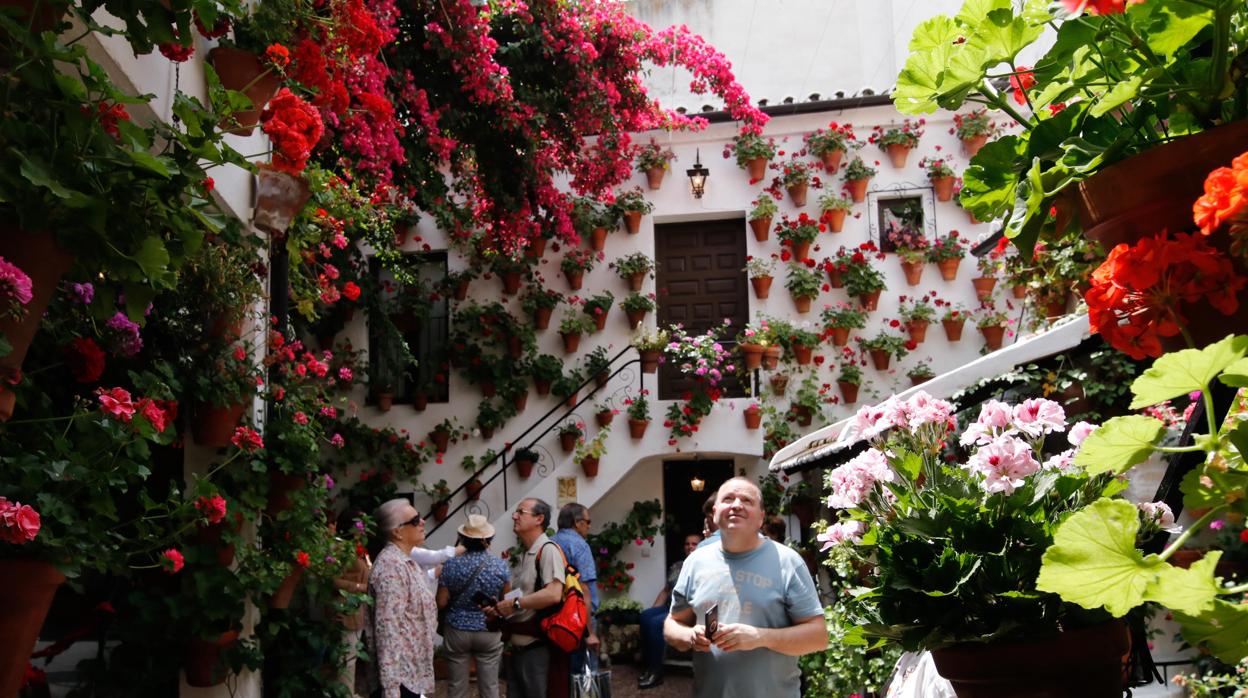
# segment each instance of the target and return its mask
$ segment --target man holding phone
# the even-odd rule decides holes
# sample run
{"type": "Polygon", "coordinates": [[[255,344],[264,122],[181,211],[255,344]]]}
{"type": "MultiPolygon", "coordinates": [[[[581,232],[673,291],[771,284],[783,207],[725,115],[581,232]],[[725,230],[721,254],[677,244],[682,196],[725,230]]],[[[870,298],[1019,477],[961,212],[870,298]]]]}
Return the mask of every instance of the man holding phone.
{"type": "Polygon", "coordinates": [[[720,532],[720,542],[699,548],[688,557],[672,592],[671,610],[663,628],[666,642],[680,650],[694,650],[695,697],[751,698],[763,695],[800,698],[799,656],[827,648],[828,639],[822,606],[806,564],[795,551],[759,535],[764,519],[760,489],[750,480],[739,477],[726,481],[719,489],[713,513],[720,532]]]}

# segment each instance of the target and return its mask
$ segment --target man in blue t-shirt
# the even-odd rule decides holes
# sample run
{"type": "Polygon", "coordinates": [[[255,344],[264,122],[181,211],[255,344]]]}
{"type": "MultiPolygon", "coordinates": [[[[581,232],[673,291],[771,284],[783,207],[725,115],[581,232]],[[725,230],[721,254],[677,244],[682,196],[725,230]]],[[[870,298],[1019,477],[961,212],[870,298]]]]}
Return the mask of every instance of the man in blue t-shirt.
{"type": "Polygon", "coordinates": [[[828,638],[822,607],[812,579],[802,558],[792,549],[759,536],[764,520],[760,489],[749,479],[737,477],[726,481],[718,491],[714,512],[721,542],[699,548],[688,557],[672,592],[671,610],[663,629],[667,643],[680,650],[694,650],[695,697],[700,698],[755,698],[762,695],[777,698],[800,698],[800,676],[796,657],[827,648],[828,638]],[[717,627],[708,630],[706,615],[714,607],[717,612],[717,627]]]}
{"type": "Polygon", "coordinates": [[[577,569],[584,587],[588,588],[590,613],[587,625],[588,636],[582,646],[568,655],[568,666],[570,674],[584,673],[589,652],[597,652],[599,645],[599,639],[595,632],[594,617],[599,605],[598,591],[596,581],[597,572],[594,558],[586,540],[591,523],[589,508],[574,502],[565,505],[561,508],[557,518],[558,532],[551,538],[560,547],[569,563],[577,569]]]}

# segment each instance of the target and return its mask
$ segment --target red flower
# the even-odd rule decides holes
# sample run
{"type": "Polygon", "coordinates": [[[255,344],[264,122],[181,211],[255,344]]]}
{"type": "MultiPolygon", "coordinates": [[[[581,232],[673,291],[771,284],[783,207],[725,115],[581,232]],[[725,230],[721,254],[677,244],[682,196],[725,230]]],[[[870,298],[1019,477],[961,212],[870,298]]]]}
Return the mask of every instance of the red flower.
{"type": "Polygon", "coordinates": [[[1240,531],[1239,537],[1242,542],[1248,543],[1248,527],[1240,531]]]}
{"type": "Polygon", "coordinates": [[[1248,200],[1248,152],[1234,159],[1230,168],[1218,168],[1209,174],[1204,185],[1205,192],[1193,205],[1194,221],[1204,234],[1210,235],[1225,222],[1231,221],[1231,234],[1237,238],[1233,249],[1238,248],[1241,243],[1238,239],[1248,228],[1243,214],[1245,201],[1248,200]]]}
{"type": "Polygon", "coordinates": [[[319,111],[286,88],[282,88],[265,109],[261,117],[262,129],[270,138],[273,144],[272,165],[275,169],[296,175],[303,170],[313,148],[321,138],[323,126],[319,111]]]}
{"type": "Polygon", "coordinates": [[[171,548],[160,554],[160,565],[164,571],[170,574],[174,574],[180,571],[184,566],[184,556],[176,549],[171,548]]]}
{"type": "Polygon", "coordinates": [[[224,519],[227,512],[227,503],[225,499],[219,495],[214,495],[211,497],[201,496],[196,501],[194,505],[197,510],[199,510],[209,524],[215,524],[219,523],[224,519]]]}
{"type": "Polygon", "coordinates": [[[1017,66],[1017,73],[1011,75],[1009,80],[1014,101],[1020,105],[1026,105],[1027,103],[1025,92],[1036,84],[1036,79],[1033,71],[1028,66],[1017,66]]]}
{"type": "Polygon", "coordinates": [[[343,286],[342,295],[352,302],[357,301],[361,293],[361,290],[359,286],[353,282],[349,281],[343,286]]]}
{"type": "Polygon", "coordinates": [[[274,43],[267,47],[265,54],[266,58],[270,63],[279,68],[284,68],[290,63],[290,52],[286,47],[279,43],[274,43]]]}
{"type": "Polygon", "coordinates": [[[211,177],[206,177],[201,184],[206,192],[210,192],[214,190],[215,186],[215,180],[211,177]]]}
{"type": "Polygon", "coordinates": [[[103,412],[126,423],[130,422],[135,411],[135,406],[132,401],[130,393],[122,388],[116,387],[106,391],[101,388],[96,391],[103,412]]]}
{"type": "Polygon", "coordinates": [[[65,353],[65,359],[73,374],[76,381],[80,383],[92,383],[99,379],[105,367],[105,354],[95,341],[89,338],[75,338],[65,353]]]}
{"type": "Polygon", "coordinates": [[[1093,15],[1118,14],[1124,13],[1128,4],[1141,4],[1145,0],[1062,0],[1063,4],[1069,12],[1075,13],[1086,12],[1093,15]]]}
{"type": "Polygon", "coordinates": [[[257,431],[249,427],[243,426],[238,426],[230,442],[235,446],[249,453],[262,449],[264,445],[261,437],[257,431]]]}
{"type": "Polygon", "coordinates": [[[302,568],[306,569],[309,564],[309,554],[304,551],[298,551],[295,556],[295,562],[302,568]]]}
{"type": "Polygon", "coordinates": [[[187,46],[183,46],[178,43],[163,43],[158,46],[159,52],[165,57],[171,61],[181,63],[189,60],[194,53],[195,49],[194,44],[187,46]]]}
{"type": "Polygon", "coordinates": [[[20,545],[34,540],[41,527],[41,521],[39,513],[32,507],[15,501],[11,502],[4,497],[0,497],[0,541],[15,545],[20,545]]]}
{"type": "Polygon", "coordinates": [[[136,405],[137,410],[153,427],[158,432],[163,432],[167,425],[167,420],[166,413],[156,402],[149,398],[142,398],[136,405]]]}

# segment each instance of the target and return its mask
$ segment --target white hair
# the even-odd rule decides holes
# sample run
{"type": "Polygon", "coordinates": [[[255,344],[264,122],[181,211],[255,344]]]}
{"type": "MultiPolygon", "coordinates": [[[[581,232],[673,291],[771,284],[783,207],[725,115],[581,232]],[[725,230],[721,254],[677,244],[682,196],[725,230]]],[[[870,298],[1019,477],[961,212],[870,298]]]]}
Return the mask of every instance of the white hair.
{"type": "Polygon", "coordinates": [[[378,524],[381,536],[387,536],[405,521],[405,507],[411,506],[411,502],[405,498],[396,498],[387,501],[378,507],[374,517],[378,524]]]}

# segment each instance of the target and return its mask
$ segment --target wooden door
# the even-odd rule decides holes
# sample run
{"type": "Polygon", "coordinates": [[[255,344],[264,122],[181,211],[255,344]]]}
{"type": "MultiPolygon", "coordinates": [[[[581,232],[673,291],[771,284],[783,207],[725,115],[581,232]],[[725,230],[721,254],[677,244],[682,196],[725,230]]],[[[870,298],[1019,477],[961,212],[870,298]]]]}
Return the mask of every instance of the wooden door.
{"type": "MultiPolygon", "coordinates": [[[[722,323],[726,317],[733,322],[723,340],[726,346],[736,346],[731,339],[749,319],[748,284],[744,270],[746,253],[744,220],[734,219],[665,224],[655,226],[658,300],[657,316],[660,326],[681,323],[690,333],[699,334],[722,323]]],[[[659,399],[677,399],[692,388],[694,384],[670,364],[663,364],[659,377],[659,399]]],[[[745,393],[736,378],[722,382],[725,396],[741,396],[745,393]]]]}

